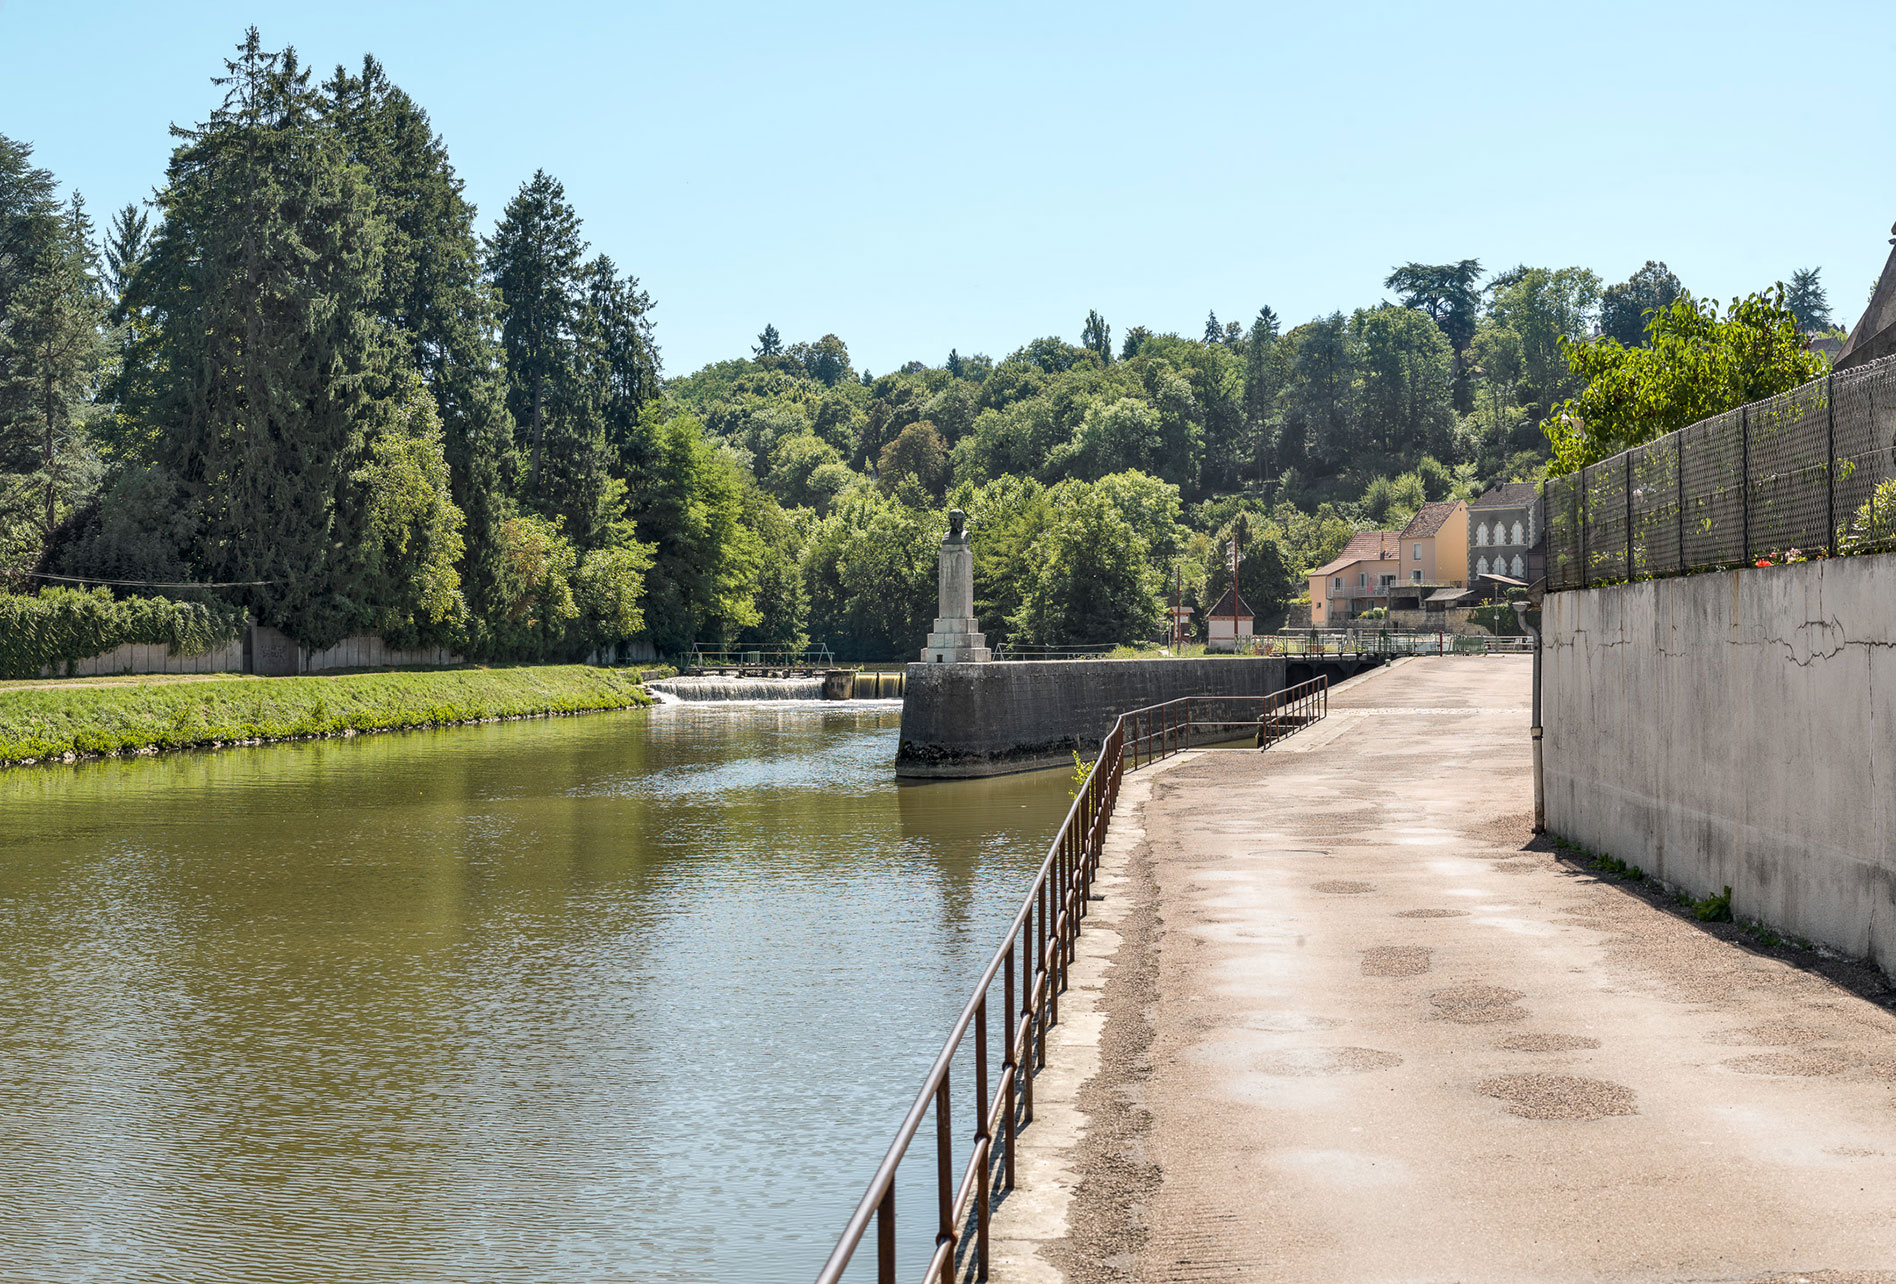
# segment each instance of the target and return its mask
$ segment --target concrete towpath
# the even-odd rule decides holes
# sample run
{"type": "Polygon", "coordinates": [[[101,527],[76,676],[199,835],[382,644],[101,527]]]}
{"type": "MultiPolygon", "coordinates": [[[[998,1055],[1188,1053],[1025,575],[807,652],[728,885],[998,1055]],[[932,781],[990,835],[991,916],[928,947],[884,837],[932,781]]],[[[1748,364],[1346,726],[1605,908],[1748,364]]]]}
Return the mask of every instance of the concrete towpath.
{"type": "Polygon", "coordinates": [[[1069,1115],[1027,1131],[1027,1171],[1048,1174],[1021,1202],[1031,1221],[995,1278],[1152,1281],[1895,1280],[1896,1238],[1896,1017],[1871,1000],[1875,979],[1791,949],[1767,950],[1679,915],[1660,893],[1596,874],[1529,836],[1528,662],[1525,658],[1411,659],[1344,687],[1327,720],[1266,753],[1209,751],[1151,770],[1116,824],[1124,862],[1089,1004],[1098,1008],[1069,1115]]]}

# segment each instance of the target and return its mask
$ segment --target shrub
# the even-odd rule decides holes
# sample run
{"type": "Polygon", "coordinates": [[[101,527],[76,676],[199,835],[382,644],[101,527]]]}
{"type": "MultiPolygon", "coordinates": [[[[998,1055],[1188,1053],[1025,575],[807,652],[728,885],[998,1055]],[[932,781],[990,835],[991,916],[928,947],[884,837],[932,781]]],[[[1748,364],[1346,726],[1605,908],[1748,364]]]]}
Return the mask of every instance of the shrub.
{"type": "Polygon", "coordinates": [[[135,597],[115,598],[104,588],[89,590],[50,588],[35,596],[0,595],[0,677],[33,678],[50,668],[70,665],[127,643],[165,645],[171,654],[198,654],[238,638],[244,622],[243,609],[220,603],[179,602],[167,599],[135,597]]]}

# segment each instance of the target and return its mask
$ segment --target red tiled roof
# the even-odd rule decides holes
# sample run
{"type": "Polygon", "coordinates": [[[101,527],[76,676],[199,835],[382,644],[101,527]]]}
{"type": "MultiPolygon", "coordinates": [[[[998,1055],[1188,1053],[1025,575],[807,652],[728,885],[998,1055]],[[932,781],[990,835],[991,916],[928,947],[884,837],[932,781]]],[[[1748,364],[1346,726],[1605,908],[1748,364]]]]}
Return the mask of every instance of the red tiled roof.
{"type": "Polygon", "coordinates": [[[1400,555],[1397,533],[1388,531],[1370,531],[1356,533],[1337,557],[1325,565],[1308,572],[1312,576],[1332,574],[1338,570],[1360,561],[1397,560],[1400,555]]]}
{"type": "Polygon", "coordinates": [[[1431,502],[1423,504],[1398,537],[1403,540],[1426,538],[1435,535],[1461,505],[1456,502],[1431,502]]]}

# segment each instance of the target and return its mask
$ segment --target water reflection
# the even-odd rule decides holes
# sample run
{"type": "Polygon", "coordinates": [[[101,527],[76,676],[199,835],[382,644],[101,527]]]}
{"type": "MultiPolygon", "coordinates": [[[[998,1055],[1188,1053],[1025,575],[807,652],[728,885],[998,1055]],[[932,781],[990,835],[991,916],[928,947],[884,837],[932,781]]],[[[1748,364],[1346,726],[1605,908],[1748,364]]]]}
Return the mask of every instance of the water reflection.
{"type": "Polygon", "coordinates": [[[894,706],[679,706],[637,713],[9,772],[0,787],[0,1277],[41,1280],[806,1280],[823,1257],[1025,884],[1067,799],[1061,773],[897,789],[894,706]]]}

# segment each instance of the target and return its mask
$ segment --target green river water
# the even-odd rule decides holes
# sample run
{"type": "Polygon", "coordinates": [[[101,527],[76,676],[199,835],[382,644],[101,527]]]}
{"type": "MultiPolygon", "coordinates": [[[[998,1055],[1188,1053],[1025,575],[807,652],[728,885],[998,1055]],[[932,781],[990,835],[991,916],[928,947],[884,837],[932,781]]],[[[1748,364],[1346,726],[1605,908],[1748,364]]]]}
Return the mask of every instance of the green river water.
{"type": "MultiPolygon", "coordinates": [[[[1062,772],[898,788],[892,776],[899,712],[895,704],[672,704],[647,711],[0,772],[0,1279],[8,1281],[802,1281],[812,1278],[1020,898],[1068,801],[1062,772]]],[[[932,1228],[932,1151],[923,1146],[901,1186],[904,1264],[924,1258],[932,1228]]]]}

